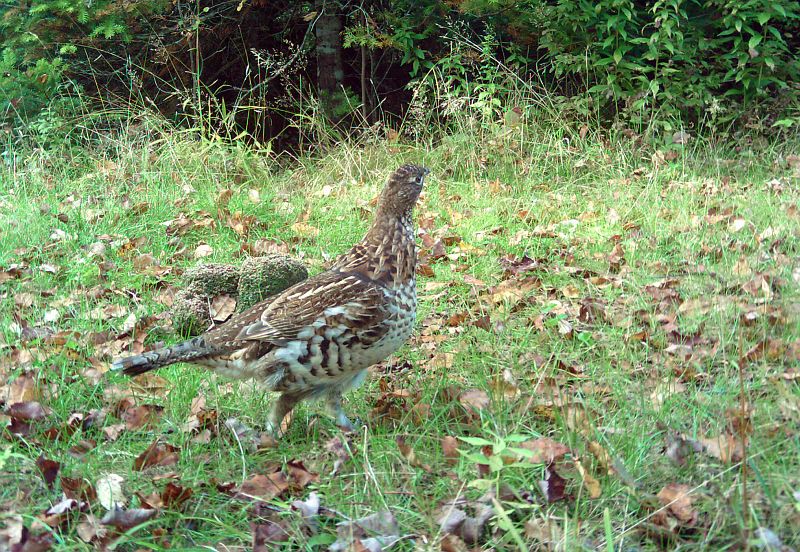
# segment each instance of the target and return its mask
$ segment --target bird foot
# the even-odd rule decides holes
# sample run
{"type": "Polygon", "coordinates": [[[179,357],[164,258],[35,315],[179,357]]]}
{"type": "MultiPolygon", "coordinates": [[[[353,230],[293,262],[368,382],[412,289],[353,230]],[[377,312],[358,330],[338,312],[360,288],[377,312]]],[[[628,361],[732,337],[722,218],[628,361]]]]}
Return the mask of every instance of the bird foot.
{"type": "Polygon", "coordinates": [[[345,433],[351,433],[355,432],[364,426],[363,421],[357,417],[352,421],[345,416],[342,418],[337,417],[335,421],[338,428],[345,433]]]}

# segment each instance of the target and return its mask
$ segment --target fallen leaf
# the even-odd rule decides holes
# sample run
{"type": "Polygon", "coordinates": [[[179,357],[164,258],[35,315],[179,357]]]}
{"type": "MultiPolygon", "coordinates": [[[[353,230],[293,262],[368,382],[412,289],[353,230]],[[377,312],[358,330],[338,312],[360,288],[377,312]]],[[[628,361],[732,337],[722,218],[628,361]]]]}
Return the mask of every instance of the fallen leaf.
{"type": "Polygon", "coordinates": [[[399,526],[393,514],[389,511],[381,511],[356,520],[345,521],[337,523],[337,533],[338,539],[329,548],[329,552],[343,552],[347,550],[366,550],[379,552],[385,550],[399,540],[399,526]]]}
{"type": "Polygon", "coordinates": [[[566,480],[557,473],[552,465],[549,465],[545,471],[545,478],[539,481],[539,486],[546,499],[550,503],[563,500],[567,497],[566,490],[566,480]]]}
{"type": "Polygon", "coordinates": [[[308,470],[301,461],[289,461],[286,465],[286,469],[290,485],[292,491],[297,492],[303,489],[309,484],[319,482],[319,475],[308,470]]]}
{"type": "Polygon", "coordinates": [[[749,224],[746,220],[742,218],[733,218],[729,223],[728,227],[728,231],[734,233],[738,232],[745,228],[749,224]]]}
{"type": "Polygon", "coordinates": [[[72,457],[78,458],[82,457],[92,450],[96,448],[97,442],[93,440],[89,439],[85,439],[78,441],[75,445],[71,446],[68,452],[72,457]]]}
{"type": "Polygon", "coordinates": [[[102,431],[108,441],[112,442],[117,440],[121,434],[126,428],[126,423],[121,423],[102,427],[102,431]]]}
{"type": "Polygon", "coordinates": [[[287,520],[281,520],[275,521],[267,520],[266,522],[260,523],[251,523],[251,527],[253,534],[253,541],[252,552],[269,552],[275,549],[274,543],[286,542],[290,540],[291,536],[289,529],[287,520]]]}
{"type": "Polygon", "coordinates": [[[417,458],[415,450],[407,442],[405,436],[400,435],[396,437],[396,443],[404,459],[413,467],[419,468],[427,472],[431,472],[431,466],[423,463],[417,458]]]}
{"type": "Polygon", "coordinates": [[[320,234],[320,230],[316,227],[311,225],[304,222],[297,222],[292,224],[291,228],[293,232],[302,238],[311,238],[316,237],[320,234]]]}
{"type": "Polygon", "coordinates": [[[109,525],[114,527],[121,531],[126,531],[151,519],[157,515],[158,511],[154,509],[148,509],[138,508],[126,510],[116,507],[105,514],[105,515],[99,522],[104,525],[109,525]]]}
{"type": "Polygon", "coordinates": [[[122,489],[122,485],[124,478],[117,474],[111,473],[99,478],[95,483],[95,488],[98,500],[103,507],[107,510],[111,510],[123,506],[126,502],[126,498],[123,493],[122,489]]]}
{"type": "Polygon", "coordinates": [[[549,518],[543,519],[535,517],[528,520],[525,524],[525,537],[544,547],[543,550],[560,550],[559,546],[563,541],[563,529],[559,526],[557,522],[549,518]]]}
{"type": "Polygon", "coordinates": [[[342,466],[352,457],[349,449],[338,435],[329,440],[325,445],[326,451],[333,454],[335,458],[334,464],[331,476],[335,475],[342,466]]]}
{"type": "Polygon", "coordinates": [[[21,374],[8,384],[4,385],[0,388],[0,400],[4,400],[6,404],[22,403],[36,401],[42,397],[37,382],[36,377],[33,372],[26,372],[21,374]]]}
{"type": "Polygon", "coordinates": [[[121,418],[125,424],[127,430],[132,431],[147,426],[151,426],[156,422],[163,412],[163,407],[157,405],[147,404],[126,408],[121,414],[121,418]]]}
{"type": "Polygon", "coordinates": [[[574,464],[581,478],[584,487],[589,494],[590,498],[595,499],[601,497],[602,491],[599,481],[590,474],[588,472],[579,460],[575,458],[574,464]]]}
{"type": "Polygon", "coordinates": [[[209,245],[205,244],[201,244],[197,246],[194,252],[194,258],[199,259],[207,257],[213,254],[213,248],[209,245]]]}
{"type": "Polygon", "coordinates": [[[236,418],[230,418],[225,420],[224,424],[226,428],[228,428],[236,440],[246,450],[253,451],[257,450],[261,440],[259,434],[252,428],[248,426],[236,418]]]}
{"type": "Polygon", "coordinates": [[[289,483],[284,473],[279,471],[267,475],[257,474],[242,483],[236,495],[246,498],[255,498],[265,500],[270,500],[280,495],[289,488],[289,483]]]}
{"type": "Polygon", "coordinates": [[[212,301],[209,310],[212,320],[221,323],[227,321],[235,310],[237,302],[235,298],[226,294],[222,294],[215,297],[212,301]]]}
{"type": "Polygon", "coordinates": [[[699,441],[687,438],[681,435],[672,434],[667,436],[667,444],[664,453],[667,457],[677,465],[684,465],[686,461],[686,457],[693,453],[698,453],[703,451],[704,447],[699,441]]]}
{"type": "Polygon", "coordinates": [[[179,457],[179,449],[169,444],[163,443],[157,438],[145,451],[135,458],[133,465],[134,471],[141,471],[150,467],[160,466],[162,467],[177,464],[179,457]]]}
{"type": "Polygon", "coordinates": [[[490,404],[490,399],[488,395],[485,391],[477,389],[470,389],[461,393],[458,398],[459,403],[470,412],[477,416],[480,410],[486,409],[490,404]]]}
{"type": "Polygon", "coordinates": [[[86,543],[91,543],[105,538],[108,530],[102,526],[99,519],[89,513],[78,525],[76,531],[79,538],[86,543]]]}
{"type": "Polygon", "coordinates": [[[527,296],[532,290],[540,286],[539,280],[535,278],[526,278],[521,280],[513,279],[506,280],[502,282],[497,286],[489,289],[487,293],[480,296],[487,301],[491,307],[501,312],[512,312],[527,296]]]}
{"type": "Polygon", "coordinates": [[[46,459],[43,452],[36,460],[36,466],[40,471],[43,479],[49,489],[52,489],[61,466],[60,463],[50,459],[46,459]]]}
{"type": "Polygon", "coordinates": [[[494,514],[494,507],[490,504],[479,500],[465,504],[446,503],[441,507],[437,522],[442,533],[455,535],[469,545],[477,544],[484,530],[486,524],[494,514]],[[472,516],[465,510],[467,506],[472,512],[472,516]]]}
{"type": "Polygon", "coordinates": [[[162,491],[160,497],[164,506],[168,508],[177,509],[185,502],[190,499],[193,493],[192,489],[183,487],[171,481],[170,480],[162,491]]]}
{"type": "Polygon", "coordinates": [[[656,496],[665,508],[657,512],[653,517],[653,522],[664,527],[674,530],[678,526],[691,526],[695,524],[697,520],[698,514],[693,508],[693,498],[691,494],[691,487],[685,484],[671,483],[663,488],[656,496]]]}
{"type": "Polygon", "coordinates": [[[441,441],[441,447],[446,463],[450,465],[457,465],[459,456],[458,441],[454,436],[445,436],[441,441]]]}
{"type": "Polygon", "coordinates": [[[218,207],[223,208],[227,206],[233,194],[233,189],[227,188],[220,191],[217,196],[215,202],[218,207]]]}
{"type": "Polygon", "coordinates": [[[61,488],[65,496],[83,502],[92,503],[98,499],[95,489],[89,481],[81,478],[70,478],[62,476],[59,479],[61,488]]]}
{"type": "Polygon", "coordinates": [[[526,459],[530,462],[538,464],[542,463],[550,465],[564,457],[566,454],[572,451],[566,446],[549,438],[544,437],[538,439],[525,441],[517,445],[521,448],[531,451],[534,455],[526,459]]]}
{"type": "Polygon", "coordinates": [[[34,302],[34,294],[26,292],[21,292],[14,295],[14,300],[15,306],[20,307],[18,308],[26,309],[32,306],[34,302]]]}
{"type": "Polygon", "coordinates": [[[25,402],[12,403],[8,410],[8,414],[11,418],[15,418],[19,420],[34,421],[40,420],[45,418],[47,414],[44,408],[38,401],[27,401],[25,402]]]}
{"type": "Polygon", "coordinates": [[[703,446],[706,453],[720,460],[725,463],[738,462],[743,458],[744,452],[744,446],[741,440],[733,435],[727,433],[723,433],[716,437],[702,438],[698,440],[703,446]]]}

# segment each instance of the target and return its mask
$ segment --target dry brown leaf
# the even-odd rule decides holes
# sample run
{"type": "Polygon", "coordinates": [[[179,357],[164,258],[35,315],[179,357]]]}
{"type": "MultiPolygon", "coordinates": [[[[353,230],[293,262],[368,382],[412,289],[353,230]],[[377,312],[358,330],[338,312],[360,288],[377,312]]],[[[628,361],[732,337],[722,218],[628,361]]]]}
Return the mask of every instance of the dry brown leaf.
{"type": "Polygon", "coordinates": [[[738,462],[743,458],[744,450],[744,445],[740,439],[730,434],[724,433],[714,437],[697,439],[701,443],[706,453],[720,460],[725,463],[738,462]]]}
{"type": "Polygon", "coordinates": [[[135,406],[125,409],[121,414],[121,418],[125,424],[126,429],[130,431],[136,430],[146,426],[151,427],[159,418],[163,411],[163,407],[157,405],[147,404],[135,406]]]}
{"type": "Polygon", "coordinates": [[[534,454],[527,460],[533,463],[540,464],[538,463],[551,464],[562,458],[571,451],[568,447],[547,437],[521,442],[518,447],[531,451],[534,454]]]}
{"type": "Polygon", "coordinates": [[[536,517],[527,521],[525,525],[525,537],[544,547],[543,550],[558,550],[558,545],[562,543],[563,535],[563,531],[557,522],[549,518],[543,519],[536,517]]]}
{"type": "Polygon", "coordinates": [[[35,463],[40,472],[43,479],[49,489],[52,489],[61,466],[59,462],[46,458],[43,452],[37,459],[35,463]]]}
{"type": "Polygon", "coordinates": [[[316,237],[320,234],[320,230],[316,227],[311,225],[304,222],[295,222],[291,227],[293,232],[302,238],[311,238],[316,237]]]}
{"type": "Polygon", "coordinates": [[[193,492],[191,488],[183,487],[171,481],[169,481],[161,493],[160,498],[165,507],[173,509],[178,509],[184,503],[191,498],[193,492]]]}
{"type": "Polygon", "coordinates": [[[599,442],[595,441],[590,441],[587,445],[588,449],[606,472],[610,475],[613,471],[613,460],[611,456],[599,442]]]}
{"type": "Polygon", "coordinates": [[[574,464],[581,478],[584,487],[589,494],[590,498],[595,499],[601,497],[602,491],[599,481],[592,476],[585,468],[579,460],[575,458],[574,464]]]}
{"type": "Polygon", "coordinates": [[[446,462],[450,465],[457,465],[459,454],[458,441],[454,436],[445,436],[441,441],[442,451],[446,462]]]}
{"type": "Polygon", "coordinates": [[[107,513],[100,521],[101,524],[113,526],[119,530],[126,531],[151,519],[158,514],[158,510],[150,509],[137,508],[129,510],[123,510],[119,508],[115,508],[107,513]]]}
{"type": "Polygon", "coordinates": [[[87,514],[78,525],[76,531],[79,538],[86,543],[90,543],[103,540],[106,536],[107,530],[94,515],[87,514]]]}
{"type": "Polygon", "coordinates": [[[427,472],[431,472],[431,468],[429,465],[425,464],[418,459],[412,446],[407,443],[405,436],[400,435],[396,437],[396,443],[402,455],[409,464],[413,467],[420,468],[427,472]]]}
{"type": "Polygon", "coordinates": [[[174,465],[178,463],[179,455],[179,449],[167,443],[161,443],[157,438],[148,448],[135,459],[133,465],[134,471],[140,471],[150,467],[160,467],[174,465]]]}
{"type": "Polygon", "coordinates": [[[698,516],[697,512],[693,508],[693,498],[691,494],[691,488],[688,484],[670,483],[663,488],[657,495],[658,499],[665,508],[657,512],[653,517],[654,524],[655,523],[673,530],[679,526],[691,526],[696,523],[698,516]]]}
{"type": "Polygon", "coordinates": [[[553,466],[549,465],[545,471],[545,478],[539,481],[540,488],[548,502],[550,503],[566,499],[568,496],[566,492],[566,480],[558,474],[553,466]]]}
{"type": "Polygon", "coordinates": [[[227,188],[219,192],[216,198],[216,202],[217,206],[223,208],[227,206],[233,194],[233,189],[227,188]]]}
{"type": "Polygon", "coordinates": [[[485,391],[477,389],[470,389],[463,392],[459,395],[458,400],[466,409],[472,412],[476,412],[488,408],[490,401],[488,394],[485,391]]]}
{"type": "Polygon", "coordinates": [[[127,501],[122,489],[122,485],[124,478],[117,474],[111,473],[99,478],[95,483],[96,494],[99,502],[105,509],[110,510],[124,505],[127,501]]]}
{"type": "Polygon", "coordinates": [[[455,354],[448,352],[443,353],[437,353],[429,360],[425,364],[425,369],[448,369],[452,368],[454,362],[455,354]]]}
{"type": "Polygon", "coordinates": [[[35,375],[31,372],[25,372],[17,377],[8,384],[0,386],[0,398],[7,404],[22,403],[34,401],[41,399],[41,391],[36,381],[35,375]]]}
{"type": "Polygon", "coordinates": [[[266,475],[257,474],[242,483],[237,493],[237,496],[248,498],[257,498],[263,500],[270,500],[280,495],[289,488],[289,483],[284,473],[279,471],[266,475]]]}
{"type": "Polygon", "coordinates": [[[213,249],[210,245],[206,244],[201,244],[197,246],[194,252],[194,258],[199,259],[207,257],[213,254],[213,249]]]}
{"type": "Polygon", "coordinates": [[[319,482],[319,474],[309,471],[305,466],[302,461],[289,461],[286,465],[286,469],[288,476],[291,489],[295,492],[298,492],[310,484],[319,482]]]}
{"type": "Polygon", "coordinates": [[[209,310],[212,320],[219,323],[225,322],[232,315],[235,310],[237,302],[235,298],[226,294],[222,294],[215,297],[212,301],[209,310]]]}
{"type": "Polygon", "coordinates": [[[480,296],[484,299],[495,309],[501,312],[511,312],[518,304],[524,300],[531,291],[539,286],[539,281],[534,278],[526,278],[521,280],[511,279],[503,281],[497,286],[490,288],[489,292],[480,296]]]}
{"type": "Polygon", "coordinates": [[[31,421],[41,420],[45,418],[47,414],[46,410],[39,402],[33,401],[28,401],[26,402],[19,402],[11,404],[7,412],[10,417],[20,420],[31,421]]]}

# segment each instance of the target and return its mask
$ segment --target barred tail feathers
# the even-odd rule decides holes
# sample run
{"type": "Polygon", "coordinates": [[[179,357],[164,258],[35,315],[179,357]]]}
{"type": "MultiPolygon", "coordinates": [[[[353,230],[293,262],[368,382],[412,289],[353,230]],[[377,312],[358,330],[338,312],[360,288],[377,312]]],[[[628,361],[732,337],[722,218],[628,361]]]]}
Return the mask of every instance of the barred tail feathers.
{"type": "Polygon", "coordinates": [[[142,374],[178,362],[187,362],[207,355],[211,352],[206,345],[204,338],[200,336],[172,346],[146,352],[142,354],[118,359],[113,362],[111,369],[130,376],[142,374]]]}

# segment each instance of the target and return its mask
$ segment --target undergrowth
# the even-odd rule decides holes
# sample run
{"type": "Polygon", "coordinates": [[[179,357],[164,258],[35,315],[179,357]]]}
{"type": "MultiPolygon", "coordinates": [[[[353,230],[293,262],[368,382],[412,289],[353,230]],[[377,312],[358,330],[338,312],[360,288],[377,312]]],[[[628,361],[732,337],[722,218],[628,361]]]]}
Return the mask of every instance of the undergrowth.
{"type": "Polygon", "coordinates": [[[796,140],[726,149],[691,137],[658,149],[621,135],[557,122],[557,110],[526,112],[521,120],[464,124],[439,137],[409,140],[375,131],[312,157],[279,157],[267,150],[204,138],[145,116],[80,148],[21,150],[1,170],[0,310],[2,394],[6,410],[0,497],[7,540],[49,541],[54,549],[86,549],[115,541],[118,548],[247,550],[266,536],[277,541],[266,549],[319,549],[344,536],[334,524],[389,510],[398,523],[394,533],[382,526],[377,537],[402,536],[392,549],[462,550],[476,528],[475,549],[729,549],[774,538],[796,548],[800,495],[798,279],[800,159],[796,140]],[[365,385],[347,397],[347,407],[364,425],[347,439],[312,406],[300,407],[286,436],[277,445],[248,449],[245,436],[262,426],[271,396],[252,382],[231,382],[183,364],[136,382],[106,372],[111,357],[138,346],[177,341],[164,314],[183,270],[198,263],[198,245],[211,246],[203,261],[240,263],[243,255],[277,250],[299,257],[316,273],[363,235],[372,215],[372,202],[390,171],[404,162],[422,163],[433,171],[416,211],[421,255],[419,324],[410,343],[374,372],[365,385]],[[157,510],[144,524],[98,523],[107,514],[109,473],[121,480],[117,502],[128,511],[157,510]],[[259,486],[260,502],[241,491],[259,475],[276,479],[281,472],[292,483],[275,494],[259,486]],[[156,441],[165,455],[154,466],[134,469],[139,456],[156,441]],[[12,404],[41,404],[36,416],[21,415],[12,404]],[[311,502],[315,491],[321,507],[306,519],[298,513],[311,502]],[[469,515],[460,525],[453,522],[454,509],[469,515]],[[84,494],[74,491],[74,480],[84,480],[84,494]],[[64,490],[77,501],[63,505],[64,490]],[[180,501],[164,489],[181,489],[180,501]],[[248,221],[240,232],[231,220],[248,221]]]}

